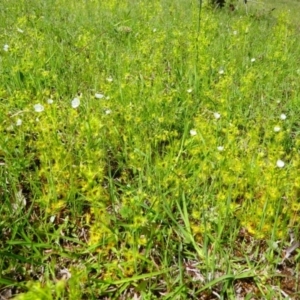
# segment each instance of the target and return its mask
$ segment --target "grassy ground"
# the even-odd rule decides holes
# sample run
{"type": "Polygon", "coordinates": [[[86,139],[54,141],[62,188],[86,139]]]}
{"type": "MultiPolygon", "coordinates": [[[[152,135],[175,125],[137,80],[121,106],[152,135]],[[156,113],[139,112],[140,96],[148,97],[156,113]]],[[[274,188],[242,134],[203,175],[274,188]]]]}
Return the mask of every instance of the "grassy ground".
{"type": "Polygon", "coordinates": [[[300,1],[298,0],[291,0],[287,1],[279,0],[273,0],[275,1],[267,0],[254,2],[254,0],[251,4],[251,0],[249,2],[253,8],[254,6],[261,7],[259,8],[265,10],[265,12],[272,11],[273,16],[279,16],[282,11],[288,11],[289,13],[289,18],[291,22],[298,30],[299,32],[300,27],[299,16],[298,18],[298,13],[300,9],[300,1]]]}
{"type": "Polygon", "coordinates": [[[0,292],[3,299],[282,299],[300,298],[298,251],[300,180],[299,126],[300,100],[300,46],[298,42],[296,19],[283,12],[249,7],[248,14],[241,3],[234,12],[212,10],[204,5],[199,23],[199,2],[190,0],[140,1],[72,1],[2,0],[0,4],[0,214],[0,292]]]}

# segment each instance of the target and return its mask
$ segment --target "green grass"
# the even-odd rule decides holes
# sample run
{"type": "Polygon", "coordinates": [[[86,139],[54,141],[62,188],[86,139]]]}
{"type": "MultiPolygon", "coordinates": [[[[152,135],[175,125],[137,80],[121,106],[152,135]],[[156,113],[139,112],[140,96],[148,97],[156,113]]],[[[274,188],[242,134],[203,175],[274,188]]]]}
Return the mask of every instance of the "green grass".
{"type": "Polygon", "coordinates": [[[252,7],[256,5],[261,8],[265,12],[271,12],[272,10],[272,15],[276,16],[275,17],[279,16],[282,11],[288,11],[289,13],[289,19],[293,25],[297,28],[298,32],[299,32],[300,27],[299,20],[297,12],[299,11],[300,7],[300,1],[298,0],[288,0],[290,1],[276,0],[272,1],[268,0],[263,0],[265,1],[254,2],[252,3],[249,1],[252,7]]]}
{"type": "Polygon", "coordinates": [[[300,111],[300,57],[299,34],[295,15],[283,11],[269,12],[267,1],[262,9],[252,3],[247,12],[241,2],[235,11],[213,10],[204,3],[199,23],[199,2],[182,0],[148,1],[35,1],[3,0],[0,4],[0,241],[0,293],[4,298],[27,299],[238,299],[283,299],[299,297],[299,252],[290,246],[299,233],[300,189],[299,115],[300,111]]]}

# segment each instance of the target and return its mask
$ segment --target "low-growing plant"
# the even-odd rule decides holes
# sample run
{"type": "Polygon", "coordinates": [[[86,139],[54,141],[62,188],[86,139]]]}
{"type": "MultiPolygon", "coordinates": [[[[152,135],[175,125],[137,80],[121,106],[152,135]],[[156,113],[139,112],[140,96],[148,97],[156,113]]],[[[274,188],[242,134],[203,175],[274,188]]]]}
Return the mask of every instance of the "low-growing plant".
{"type": "Polygon", "coordinates": [[[259,297],[269,299],[297,295],[298,279],[292,278],[297,239],[291,233],[297,234],[300,183],[299,170],[299,52],[296,32],[285,12],[276,18],[255,11],[235,11],[230,14],[212,10],[205,2],[201,8],[198,1],[42,1],[4,1],[0,6],[0,65],[0,107],[0,196],[1,200],[0,241],[0,297],[20,299],[228,299],[259,297]]]}

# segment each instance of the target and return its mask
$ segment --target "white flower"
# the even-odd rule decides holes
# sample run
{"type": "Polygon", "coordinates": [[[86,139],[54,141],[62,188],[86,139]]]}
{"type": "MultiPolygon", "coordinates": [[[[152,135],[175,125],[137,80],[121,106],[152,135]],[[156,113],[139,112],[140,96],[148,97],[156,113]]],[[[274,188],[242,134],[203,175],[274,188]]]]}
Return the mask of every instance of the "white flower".
{"type": "Polygon", "coordinates": [[[157,30],[155,27],[153,30],[154,34],[157,30]]]}
{"type": "Polygon", "coordinates": [[[276,163],[277,167],[282,168],[286,165],[285,164],[282,160],[279,159],[279,161],[278,159],[276,163]]]}
{"type": "Polygon", "coordinates": [[[252,63],[256,61],[256,59],[255,58],[251,58],[251,61],[252,63]]]}
{"type": "Polygon", "coordinates": [[[79,107],[80,103],[80,99],[78,98],[74,98],[71,102],[71,104],[72,108],[76,108],[79,107]]]}
{"type": "Polygon", "coordinates": [[[22,120],[21,119],[17,119],[16,124],[16,126],[21,126],[22,124],[22,120]]]}
{"type": "Polygon", "coordinates": [[[280,117],[281,120],[284,120],[288,117],[284,114],[281,114],[280,117]]]}
{"type": "Polygon", "coordinates": [[[54,100],[49,98],[47,101],[48,104],[53,104],[54,101],[52,101],[54,100]]]}
{"type": "Polygon", "coordinates": [[[100,93],[96,93],[95,96],[95,98],[100,99],[104,98],[104,95],[100,93]]]}
{"type": "Polygon", "coordinates": [[[190,89],[187,90],[188,93],[191,93],[192,91],[191,87],[190,89]]]}
{"type": "Polygon", "coordinates": [[[234,30],[233,33],[233,35],[237,35],[238,31],[237,33],[237,30],[234,30]]]}
{"type": "Polygon", "coordinates": [[[195,129],[191,129],[190,131],[190,135],[193,136],[197,135],[197,131],[195,129]]]}
{"type": "Polygon", "coordinates": [[[64,268],[60,270],[59,270],[58,274],[59,278],[60,278],[65,281],[69,280],[72,276],[68,269],[64,268]]]}
{"type": "Polygon", "coordinates": [[[20,189],[19,191],[15,193],[15,200],[12,204],[12,207],[15,212],[19,210],[19,211],[23,208],[25,207],[27,202],[22,190],[20,189]]]}
{"type": "Polygon", "coordinates": [[[215,119],[218,119],[222,116],[217,112],[215,112],[214,115],[215,119]]]}
{"type": "Polygon", "coordinates": [[[282,129],[278,126],[275,126],[274,129],[275,132],[278,132],[282,129]]]}
{"type": "Polygon", "coordinates": [[[7,52],[9,49],[9,47],[6,43],[3,47],[3,50],[7,52]]]}
{"type": "Polygon", "coordinates": [[[34,109],[36,112],[40,112],[44,111],[44,106],[38,103],[39,104],[36,104],[34,105],[34,109]]]}
{"type": "Polygon", "coordinates": [[[223,151],[224,150],[224,146],[218,146],[217,149],[219,151],[223,151]]]}
{"type": "Polygon", "coordinates": [[[107,115],[111,114],[112,111],[110,109],[106,109],[105,112],[106,116],[107,115]]]}
{"type": "Polygon", "coordinates": [[[113,79],[111,76],[107,78],[106,79],[110,84],[113,80],[113,79]]]}
{"type": "Polygon", "coordinates": [[[25,31],[21,30],[23,29],[17,28],[17,30],[19,33],[23,33],[25,31]]]}
{"type": "Polygon", "coordinates": [[[222,75],[224,74],[224,69],[221,68],[219,71],[219,74],[222,75]]]}

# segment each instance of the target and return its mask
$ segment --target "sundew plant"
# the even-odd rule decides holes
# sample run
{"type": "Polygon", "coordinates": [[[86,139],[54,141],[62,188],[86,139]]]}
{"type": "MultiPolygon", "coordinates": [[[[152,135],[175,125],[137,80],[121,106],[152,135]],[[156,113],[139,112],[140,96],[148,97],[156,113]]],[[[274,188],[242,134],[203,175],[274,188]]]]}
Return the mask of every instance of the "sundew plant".
{"type": "Polygon", "coordinates": [[[135,0],[111,1],[1,0],[0,7],[0,294],[3,299],[284,299],[299,296],[298,230],[300,205],[300,94],[300,56],[299,35],[284,11],[276,17],[253,8],[247,11],[239,3],[234,11],[228,9],[218,10],[196,0],[149,1],[135,0]]]}

